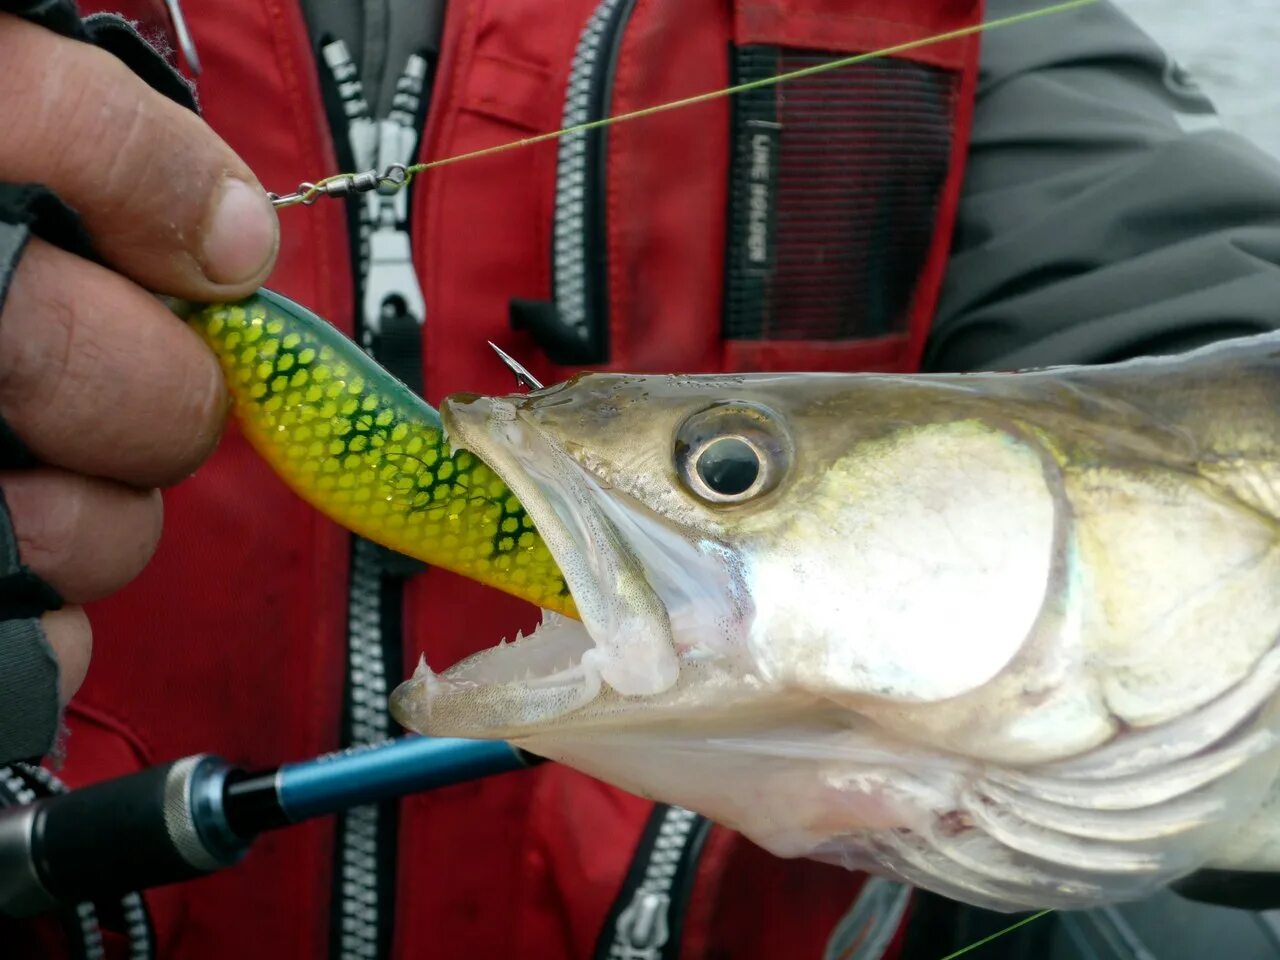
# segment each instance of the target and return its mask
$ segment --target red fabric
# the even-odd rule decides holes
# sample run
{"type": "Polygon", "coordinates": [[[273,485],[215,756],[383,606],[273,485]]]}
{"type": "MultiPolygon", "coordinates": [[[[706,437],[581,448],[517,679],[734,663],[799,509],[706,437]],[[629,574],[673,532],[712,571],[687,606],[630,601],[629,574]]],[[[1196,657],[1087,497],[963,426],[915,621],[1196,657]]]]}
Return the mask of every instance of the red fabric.
{"type": "MultiPolygon", "coordinates": [[[[769,43],[858,53],[912,43],[928,37],[970,27],[979,22],[983,5],[981,0],[942,0],[927,3],[887,4],[880,0],[735,0],[735,32],[738,43],[769,43]]],[[[932,43],[901,52],[902,57],[945,68],[960,69],[972,62],[973,52],[968,39],[959,38],[932,43]]]]}
{"type": "MultiPolygon", "coordinates": [[[[231,427],[215,456],[197,475],[166,494],[166,526],[158,554],[137,582],[92,609],[96,658],[73,710],[64,779],[78,785],[204,750],[252,767],[303,758],[337,747],[344,659],[347,536],[288,492],[231,427]]],[[[546,767],[409,798],[402,802],[395,956],[588,958],[650,808],[647,803],[564,768],[546,767]]],[[[902,343],[725,345],[720,336],[729,105],[724,100],[612,128],[608,181],[612,369],[705,371],[739,367],[891,369],[906,367],[902,343]]],[[[511,381],[484,343],[492,338],[550,382],[568,375],[507,326],[510,298],[547,299],[556,145],[550,143],[433,170],[419,179],[413,200],[413,243],[427,301],[424,373],[430,401],[456,390],[507,392],[511,381]]],[[[282,191],[337,170],[303,20],[291,0],[186,0],[183,4],[203,65],[198,91],[207,120],[251,165],[267,188],[282,191]]],[[[716,0],[637,0],[618,59],[613,111],[620,112],[720,87],[727,82],[727,46],[734,39],[815,43],[824,49],[865,49],[978,20],[981,5],[942,0],[901,5],[894,24],[840,13],[873,5],[825,0],[728,5],[716,0]]],[[[441,157],[556,128],[573,49],[595,0],[473,0],[450,5],[440,79],[422,156],[441,157]]],[[[164,959],[310,960],[328,955],[332,823],[324,820],[265,836],[238,867],[196,882],[148,893],[164,959]]],[[[823,941],[862,883],[857,875],[804,861],[779,861],[718,829],[704,858],[684,937],[686,959],[820,956],[823,941]]],[[[444,666],[536,619],[530,607],[434,569],[410,583],[406,599],[406,670],[423,650],[433,665],[444,666]]],[[[354,297],[342,206],[324,202],[282,213],[283,251],[269,285],[349,329],[354,297]]],[[[921,344],[938,284],[963,163],[959,143],[928,280],[920,292],[910,340],[921,344]]],[[[969,77],[956,114],[961,141],[977,47],[964,42],[934,54],[969,77]]]]}
{"type": "Polygon", "coordinates": [[[954,43],[967,54],[959,70],[959,84],[953,106],[951,175],[943,186],[932,247],[917,288],[907,342],[903,357],[902,371],[916,371],[920,365],[947,265],[962,188],[962,176],[969,147],[979,68],[980,36],[972,35],[954,43]]]}

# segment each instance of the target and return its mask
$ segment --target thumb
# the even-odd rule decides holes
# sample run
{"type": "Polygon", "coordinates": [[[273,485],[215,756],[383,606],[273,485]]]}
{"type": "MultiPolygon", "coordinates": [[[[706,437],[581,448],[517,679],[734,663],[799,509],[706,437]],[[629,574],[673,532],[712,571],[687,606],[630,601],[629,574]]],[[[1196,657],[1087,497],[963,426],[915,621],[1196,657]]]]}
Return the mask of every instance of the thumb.
{"type": "Polygon", "coordinates": [[[151,89],[110,54],[7,15],[0,15],[0,58],[9,79],[0,96],[0,181],[43,183],[79,212],[99,254],[114,268],[154,292],[205,301],[241,297],[261,285],[272,268],[278,244],[278,221],[264,190],[246,165],[199,117],[151,89]]]}

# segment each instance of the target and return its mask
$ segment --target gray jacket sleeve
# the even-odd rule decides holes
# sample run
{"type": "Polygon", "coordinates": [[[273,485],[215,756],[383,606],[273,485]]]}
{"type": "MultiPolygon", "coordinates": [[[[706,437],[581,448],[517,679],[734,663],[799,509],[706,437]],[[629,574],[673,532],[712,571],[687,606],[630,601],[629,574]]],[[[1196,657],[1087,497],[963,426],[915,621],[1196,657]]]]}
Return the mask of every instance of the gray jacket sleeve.
{"type": "MultiPolygon", "coordinates": [[[[1212,106],[1153,41],[1109,2],[985,33],[970,156],[949,267],[924,362],[927,370],[1007,369],[1068,363],[1099,363],[1141,354],[1178,351],[1219,338],[1252,334],[1280,327],[1280,162],[1217,123],[1212,106]]],[[[990,19],[1031,8],[1026,0],[988,0],[990,19]]]]}

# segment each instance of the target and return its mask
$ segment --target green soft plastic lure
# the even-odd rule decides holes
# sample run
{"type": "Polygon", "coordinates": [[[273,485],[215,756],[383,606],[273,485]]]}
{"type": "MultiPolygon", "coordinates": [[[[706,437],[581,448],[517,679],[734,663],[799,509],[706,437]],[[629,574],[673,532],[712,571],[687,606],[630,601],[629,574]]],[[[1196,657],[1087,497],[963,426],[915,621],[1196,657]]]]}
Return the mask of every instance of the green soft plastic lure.
{"type": "Polygon", "coordinates": [[[342,333],[305,308],[265,288],[241,302],[179,307],[179,311],[212,349],[221,363],[243,433],[285,483],[315,508],[350,531],[409,556],[487,584],[545,608],[577,618],[565,580],[524,507],[489,467],[464,449],[451,454],[438,412],[399,382],[342,333]]]}

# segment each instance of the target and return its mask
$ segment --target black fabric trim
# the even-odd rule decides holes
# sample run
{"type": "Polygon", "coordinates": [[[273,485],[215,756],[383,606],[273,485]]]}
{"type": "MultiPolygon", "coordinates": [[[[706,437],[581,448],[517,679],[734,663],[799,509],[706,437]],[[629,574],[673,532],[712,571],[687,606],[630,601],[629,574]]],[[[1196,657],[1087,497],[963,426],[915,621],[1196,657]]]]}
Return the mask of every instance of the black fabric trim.
{"type": "Polygon", "coordinates": [[[150,87],[167,98],[198,114],[200,110],[195,87],[172,66],[155,44],[142,36],[133,26],[116,15],[102,13],[86,17],[82,23],[89,42],[115,56],[150,87]]]}
{"type": "Polygon", "coordinates": [[[1202,869],[1171,884],[1171,890],[1185,899],[1201,903],[1250,911],[1266,911],[1280,909],[1280,875],[1273,873],[1215,869],[1202,869]]]}
{"type": "Polygon", "coordinates": [[[23,184],[0,184],[0,223],[26,226],[32,234],[71,253],[87,259],[97,260],[91,240],[78,214],[52,191],[40,184],[27,183],[23,184]]]}
{"type": "Polygon", "coordinates": [[[36,619],[6,619],[0,623],[0,763],[40,758],[53,749],[58,734],[61,713],[59,699],[59,664],[36,619]]]}
{"type": "Polygon", "coordinates": [[[75,39],[88,40],[87,35],[75,4],[66,0],[0,0],[0,12],[13,14],[58,33],[75,39]]]}
{"type": "Polygon", "coordinates": [[[194,111],[199,112],[196,94],[193,86],[165,59],[163,52],[141,35],[133,26],[116,14],[100,13],[81,18],[74,3],[67,0],[0,0],[0,12],[12,14],[66,37],[88,43],[114,55],[157,92],[194,111]]]}
{"type": "Polygon", "coordinates": [[[26,224],[8,223],[0,219],[0,311],[2,311],[7,298],[8,291],[19,262],[31,235],[31,231],[26,224]]]}
{"type": "Polygon", "coordinates": [[[7,505],[0,492],[0,763],[41,757],[54,747],[59,729],[61,714],[58,661],[44,634],[38,619],[43,613],[60,608],[63,600],[52,588],[21,563],[17,542],[7,505]]]}

